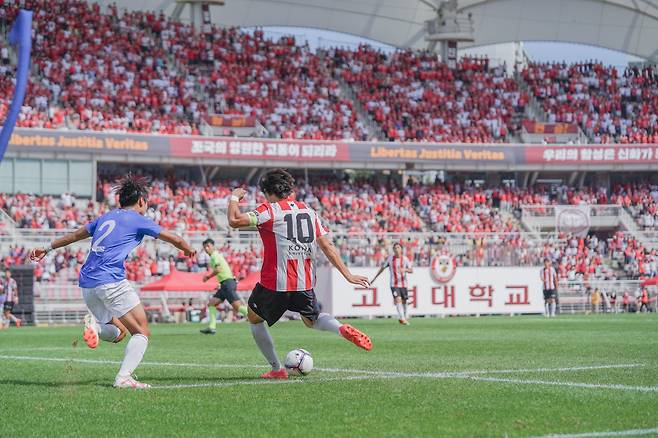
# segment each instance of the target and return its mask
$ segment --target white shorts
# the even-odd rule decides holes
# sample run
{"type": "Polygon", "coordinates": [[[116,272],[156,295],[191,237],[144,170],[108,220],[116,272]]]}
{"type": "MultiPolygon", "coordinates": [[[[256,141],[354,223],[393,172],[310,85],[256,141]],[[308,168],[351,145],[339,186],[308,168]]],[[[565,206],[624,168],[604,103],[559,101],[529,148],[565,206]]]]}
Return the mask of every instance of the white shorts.
{"type": "Polygon", "coordinates": [[[111,283],[92,288],[82,288],[83,297],[89,310],[99,323],[107,323],[111,321],[113,317],[119,318],[123,316],[140,303],[139,297],[128,280],[123,280],[116,283],[111,283]]]}

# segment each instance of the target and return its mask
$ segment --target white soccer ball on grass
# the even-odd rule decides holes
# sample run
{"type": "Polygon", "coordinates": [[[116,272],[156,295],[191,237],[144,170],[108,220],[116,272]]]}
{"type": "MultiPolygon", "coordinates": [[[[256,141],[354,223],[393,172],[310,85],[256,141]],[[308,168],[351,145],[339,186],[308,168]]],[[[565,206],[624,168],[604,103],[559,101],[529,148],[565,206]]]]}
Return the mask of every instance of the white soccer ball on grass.
{"type": "Polygon", "coordinates": [[[300,348],[290,351],[286,356],[284,364],[289,373],[296,375],[307,375],[313,370],[313,359],[310,353],[306,350],[300,348]]]}

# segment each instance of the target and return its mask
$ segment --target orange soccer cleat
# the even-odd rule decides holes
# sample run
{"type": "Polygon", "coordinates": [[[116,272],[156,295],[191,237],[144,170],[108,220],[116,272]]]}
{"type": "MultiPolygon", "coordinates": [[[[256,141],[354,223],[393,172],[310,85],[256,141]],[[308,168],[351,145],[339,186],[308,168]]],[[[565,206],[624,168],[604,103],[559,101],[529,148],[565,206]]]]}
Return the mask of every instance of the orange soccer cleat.
{"type": "Polygon", "coordinates": [[[272,370],[261,375],[260,377],[264,379],[288,379],[288,374],[285,368],[281,368],[281,369],[276,371],[272,370]]]}
{"type": "Polygon", "coordinates": [[[348,324],[343,324],[340,328],[340,333],[344,338],[353,343],[357,346],[369,352],[373,347],[370,338],[364,333],[359,330],[348,324]]]}
{"type": "Polygon", "coordinates": [[[16,327],[19,328],[20,328],[22,324],[22,320],[17,318],[15,322],[16,327]]]}
{"type": "Polygon", "coordinates": [[[83,338],[89,348],[94,349],[98,346],[99,340],[99,336],[97,331],[95,327],[95,321],[91,315],[87,314],[85,317],[84,322],[85,327],[83,333],[83,338]]]}

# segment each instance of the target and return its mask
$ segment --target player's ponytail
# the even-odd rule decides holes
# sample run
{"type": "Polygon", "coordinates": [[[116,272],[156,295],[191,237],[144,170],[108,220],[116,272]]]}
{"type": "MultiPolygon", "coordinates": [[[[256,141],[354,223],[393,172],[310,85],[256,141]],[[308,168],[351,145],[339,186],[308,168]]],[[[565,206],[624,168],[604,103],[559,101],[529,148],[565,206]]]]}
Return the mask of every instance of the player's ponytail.
{"type": "Polygon", "coordinates": [[[148,198],[149,183],[147,178],[134,175],[130,172],[127,176],[118,181],[118,185],[114,189],[119,196],[119,203],[122,208],[130,207],[138,203],[139,199],[142,198],[146,201],[148,198]]]}
{"type": "Polygon", "coordinates": [[[274,169],[265,173],[261,178],[259,182],[259,186],[262,191],[267,194],[274,195],[281,199],[288,198],[294,187],[295,181],[291,174],[282,169],[274,169]]]}

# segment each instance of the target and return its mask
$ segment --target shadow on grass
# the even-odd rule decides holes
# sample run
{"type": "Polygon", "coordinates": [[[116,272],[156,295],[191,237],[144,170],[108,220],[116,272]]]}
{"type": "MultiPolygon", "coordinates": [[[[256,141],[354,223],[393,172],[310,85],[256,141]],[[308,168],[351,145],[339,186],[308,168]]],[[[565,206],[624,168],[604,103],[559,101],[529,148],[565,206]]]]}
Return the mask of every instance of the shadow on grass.
{"type": "MultiPolygon", "coordinates": [[[[40,381],[33,381],[16,379],[0,380],[0,387],[5,385],[9,386],[13,385],[17,386],[53,388],[80,387],[90,387],[113,388],[113,380],[85,380],[56,382],[40,381]]],[[[260,380],[259,376],[232,376],[228,377],[206,376],[196,376],[187,378],[183,377],[163,377],[157,376],[151,377],[147,376],[142,380],[147,383],[169,383],[174,382],[177,384],[202,384],[254,380],[260,380]]]]}
{"type": "Polygon", "coordinates": [[[238,381],[257,380],[263,380],[258,375],[221,377],[215,376],[198,376],[188,377],[190,378],[182,377],[144,377],[144,381],[148,383],[155,382],[175,382],[183,384],[184,383],[214,383],[238,381]]]}
{"type": "Polygon", "coordinates": [[[14,379],[10,379],[8,380],[3,380],[0,382],[0,386],[6,385],[27,386],[41,387],[54,388],[58,388],[78,386],[112,386],[111,382],[110,384],[96,380],[72,381],[62,382],[55,382],[33,381],[14,379]]]}

